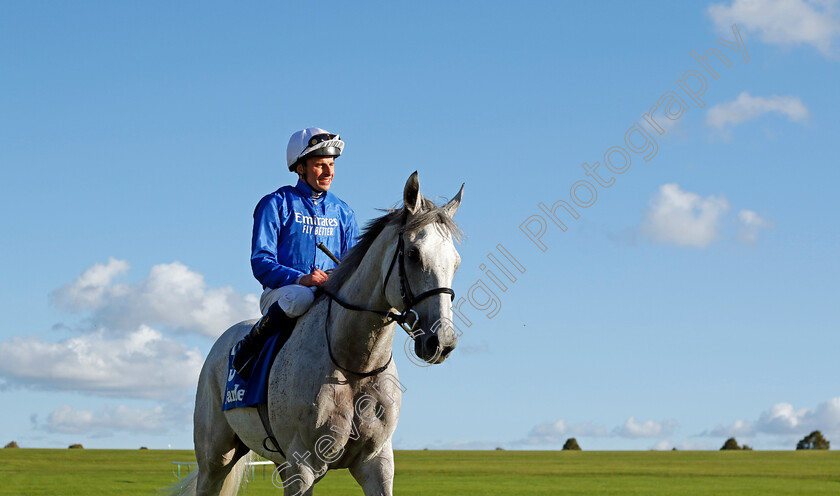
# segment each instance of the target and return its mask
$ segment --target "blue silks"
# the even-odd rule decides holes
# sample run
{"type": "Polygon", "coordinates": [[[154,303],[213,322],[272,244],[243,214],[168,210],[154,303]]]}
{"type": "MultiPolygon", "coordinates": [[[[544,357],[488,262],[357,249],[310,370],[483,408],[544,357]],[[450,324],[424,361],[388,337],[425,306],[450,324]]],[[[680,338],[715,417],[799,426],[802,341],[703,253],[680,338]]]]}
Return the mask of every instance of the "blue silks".
{"type": "Polygon", "coordinates": [[[278,333],[268,339],[255,362],[248,381],[242,379],[232,366],[233,353],[229,353],[227,382],[223,396],[223,404],[222,411],[234,408],[254,406],[259,403],[267,403],[267,390],[268,376],[274,359],[280,348],[277,345],[278,338],[284,333],[278,333]]]}
{"type": "Polygon", "coordinates": [[[309,274],[316,268],[325,271],[335,267],[335,263],[316,246],[321,242],[340,259],[356,242],[359,231],[353,210],[345,203],[332,193],[326,192],[317,202],[312,200],[312,191],[306,183],[299,180],[296,186],[285,186],[262,198],[255,210],[252,240],[251,263],[253,274],[265,288],[276,288],[295,283],[299,276],[309,274]]]}

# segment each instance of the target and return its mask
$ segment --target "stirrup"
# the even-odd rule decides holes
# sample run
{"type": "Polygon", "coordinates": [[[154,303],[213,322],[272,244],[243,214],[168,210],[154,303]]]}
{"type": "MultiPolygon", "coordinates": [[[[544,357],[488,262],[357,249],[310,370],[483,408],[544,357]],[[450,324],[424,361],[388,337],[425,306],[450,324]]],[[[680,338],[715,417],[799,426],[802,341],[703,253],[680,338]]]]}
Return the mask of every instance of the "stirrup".
{"type": "Polygon", "coordinates": [[[291,332],[297,319],[289,317],[277,303],[273,303],[265,314],[239,342],[233,358],[233,367],[244,381],[250,379],[251,371],[265,344],[270,338],[279,332],[286,332],[285,338],[279,346],[282,347],[291,332]]]}

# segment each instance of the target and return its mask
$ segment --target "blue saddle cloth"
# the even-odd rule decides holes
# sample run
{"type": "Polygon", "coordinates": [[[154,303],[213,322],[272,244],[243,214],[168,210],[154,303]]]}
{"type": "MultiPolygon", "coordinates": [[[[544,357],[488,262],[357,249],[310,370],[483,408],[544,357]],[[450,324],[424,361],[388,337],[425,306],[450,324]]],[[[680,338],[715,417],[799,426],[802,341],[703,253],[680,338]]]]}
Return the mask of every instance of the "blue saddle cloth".
{"type": "Polygon", "coordinates": [[[222,411],[240,407],[250,407],[262,403],[267,403],[267,386],[268,378],[274,358],[282,345],[278,346],[278,339],[283,333],[278,333],[267,340],[261,351],[259,356],[253,365],[253,369],[247,381],[241,378],[232,365],[236,344],[229,353],[227,381],[223,397],[222,411]]]}

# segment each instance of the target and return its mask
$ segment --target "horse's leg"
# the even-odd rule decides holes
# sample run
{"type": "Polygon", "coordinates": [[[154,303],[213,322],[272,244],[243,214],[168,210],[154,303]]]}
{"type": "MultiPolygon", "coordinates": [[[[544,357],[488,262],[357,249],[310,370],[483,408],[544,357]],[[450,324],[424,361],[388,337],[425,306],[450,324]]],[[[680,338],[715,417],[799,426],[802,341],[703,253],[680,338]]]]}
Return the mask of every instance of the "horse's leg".
{"type": "Polygon", "coordinates": [[[312,453],[296,438],[290,444],[287,454],[287,461],[279,467],[283,483],[284,496],[312,496],[314,483],[328,470],[325,463],[312,453]]]}
{"type": "Polygon", "coordinates": [[[349,467],[350,472],[363,489],[365,496],[392,496],[393,492],[394,466],[394,462],[392,446],[390,439],[375,457],[365,461],[361,461],[349,467]]]}
{"type": "Polygon", "coordinates": [[[222,394],[218,385],[219,381],[213,376],[213,367],[205,364],[199,379],[194,417],[194,435],[195,451],[198,467],[196,492],[198,496],[219,496],[226,479],[237,461],[250,451],[239,439],[228,423],[221,408],[222,394]]]}
{"type": "Polygon", "coordinates": [[[312,496],[315,477],[311,468],[304,465],[294,465],[289,462],[282,464],[280,473],[283,481],[284,496],[312,496]]]}
{"type": "Polygon", "coordinates": [[[196,452],[199,469],[196,490],[196,496],[219,496],[224,486],[226,494],[236,494],[240,480],[230,481],[225,488],[225,483],[237,461],[249,452],[249,448],[241,443],[227,450],[219,445],[216,446],[217,452],[213,453],[205,453],[204,456],[199,456],[199,451],[196,452]]]}

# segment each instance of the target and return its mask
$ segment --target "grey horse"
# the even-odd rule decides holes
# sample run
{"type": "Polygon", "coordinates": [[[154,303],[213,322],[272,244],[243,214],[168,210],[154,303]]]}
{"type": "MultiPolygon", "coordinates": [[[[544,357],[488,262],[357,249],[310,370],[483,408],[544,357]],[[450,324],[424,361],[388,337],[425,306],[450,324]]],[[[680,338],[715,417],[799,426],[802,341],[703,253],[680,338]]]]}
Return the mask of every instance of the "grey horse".
{"type": "Polygon", "coordinates": [[[267,418],[280,450],[275,450],[255,407],[221,411],[230,349],[254,325],[252,320],[231,326],[213,345],[199,376],[194,417],[194,439],[198,468],[172,488],[174,495],[237,495],[247,468],[246,463],[256,453],[276,463],[275,480],[286,496],[313,494],[313,485],[331,469],[348,468],[367,496],[393,494],[394,464],[392,438],[399,416],[403,386],[399,381],[392,350],[398,322],[413,337],[415,354],[429,364],[442,363],[456,346],[458,337],[452,324],[451,283],[461,259],[453,244],[461,233],[452,219],[461,202],[464,187],[442,208],[422,196],[416,171],[409,178],[403,191],[404,206],[368,223],[359,241],[331,276],[324,293],[299,320],[293,333],[274,361],[268,384],[267,418]]]}

